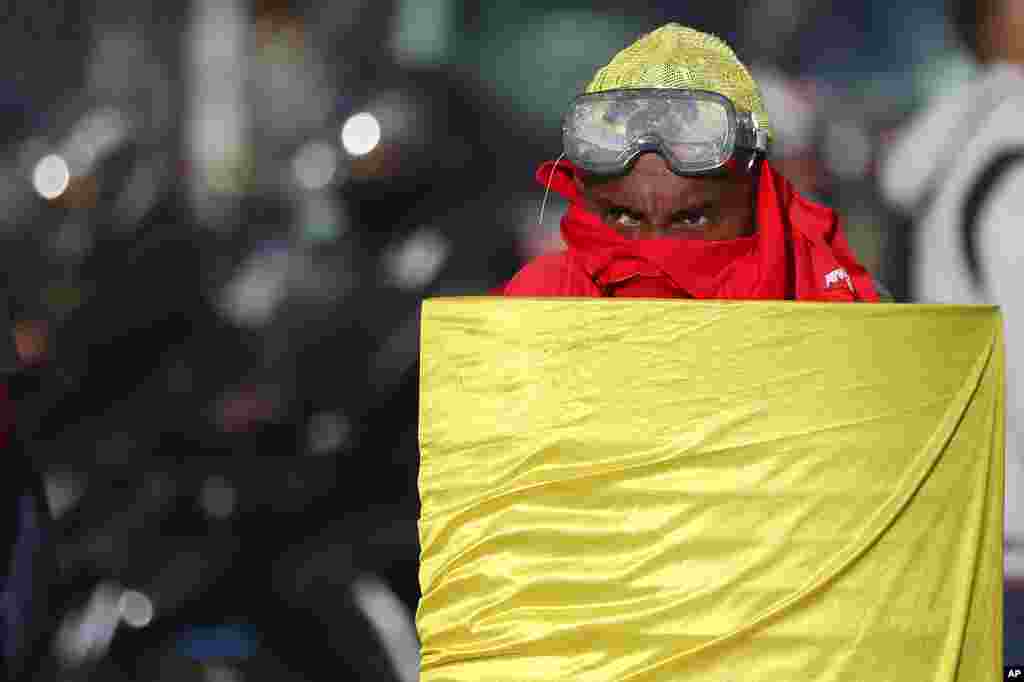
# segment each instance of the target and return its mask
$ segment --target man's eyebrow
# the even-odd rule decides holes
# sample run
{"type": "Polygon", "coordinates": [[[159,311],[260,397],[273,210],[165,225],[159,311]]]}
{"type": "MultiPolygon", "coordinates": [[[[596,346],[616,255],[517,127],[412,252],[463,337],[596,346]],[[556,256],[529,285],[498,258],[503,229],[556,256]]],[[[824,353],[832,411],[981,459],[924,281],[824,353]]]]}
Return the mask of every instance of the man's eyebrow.
{"type": "Polygon", "coordinates": [[[594,202],[600,210],[605,211],[613,210],[626,211],[633,213],[643,213],[643,210],[630,205],[626,202],[600,197],[595,197],[594,202]]]}
{"type": "Polygon", "coordinates": [[[686,214],[696,212],[705,212],[716,207],[718,202],[714,199],[704,199],[695,201],[688,205],[680,209],[672,215],[676,217],[686,214]]]}
{"type": "MultiPolygon", "coordinates": [[[[609,197],[597,195],[591,197],[591,201],[601,210],[624,210],[636,213],[645,213],[640,202],[631,202],[628,197],[609,197]]],[[[696,211],[716,208],[721,202],[721,197],[704,195],[695,197],[678,209],[673,215],[696,211]]]]}

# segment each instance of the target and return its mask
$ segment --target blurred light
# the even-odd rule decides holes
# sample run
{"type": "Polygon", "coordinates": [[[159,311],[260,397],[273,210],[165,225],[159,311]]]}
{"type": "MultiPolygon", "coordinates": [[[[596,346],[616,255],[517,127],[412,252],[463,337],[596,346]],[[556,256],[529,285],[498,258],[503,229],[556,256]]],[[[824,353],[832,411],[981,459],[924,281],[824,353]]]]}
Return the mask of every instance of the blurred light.
{"type": "Polygon", "coordinates": [[[341,140],[346,151],[353,156],[362,156],[367,154],[377,147],[381,138],[381,127],[376,117],[369,113],[364,112],[356,114],[349,118],[342,127],[341,140]]]}
{"type": "Polygon", "coordinates": [[[66,191],[60,196],[61,205],[71,208],[90,208],[95,206],[99,197],[99,183],[95,175],[75,175],[73,163],[68,165],[71,176],[70,181],[66,191]]]}
{"type": "Polygon", "coordinates": [[[340,235],[340,231],[336,222],[320,221],[306,223],[303,228],[303,235],[308,241],[315,242],[334,242],[340,235]]]}
{"type": "Polygon", "coordinates": [[[75,506],[81,498],[85,490],[85,481],[69,472],[49,473],[44,478],[45,495],[48,507],[53,518],[58,519],[75,506]]]}
{"type": "Polygon", "coordinates": [[[309,142],[301,148],[293,160],[293,169],[298,183],[304,188],[310,190],[318,190],[327,186],[335,176],[338,164],[337,154],[334,147],[324,142],[309,142]]]}
{"type": "MultiPolygon", "coordinates": [[[[299,208],[303,236],[305,240],[316,243],[331,242],[336,241],[348,228],[349,219],[344,210],[344,206],[332,196],[322,193],[307,193],[301,197],[299,208]]],[[[334,269],[335,274],[341,274],[338,270],[334,269]]]]}
{"type": "MultiPolygon", "coordinates": [[[[301,19],[296,16],[282,16],[276,17],[259,17],[254,26],[256,50],[247,63],[251,81],[257,85],[250,94],[249,104],[255,128],[260,130],[261,137],[273,139],[282,143],[300,139],[307,131],[320,129],[330,121],[334,106],[324,54],[318,50],[307,49],[307,36],[301,19]]],[[[253,7],[258,15],[266,9],[253,7]]]]}
{"type": "Polygon", "coordinates": [[[248,3],[241,0],[199,0],[188,3],[190,14],[187,35],[187,66],[183,80],[187,86],[185,120],[186,156],[190,169],[187,179],[190,199],[203,224],[214,229],[229,229],[234,223],[228,218],[237,207],[238,196],[250,181],[252,170],[250,140],[252,125],[246,92],[248,78],[247,35],[249,30],[248,3]]]}
{"type": "Polygon", "coordinates": [[[454,32],[456,7],[454,0],[399,0],[395,28],[390,39],[390,47],[401,61],[431,64],[443,63],[449,55],[454,32]]]}
{"type": "Polygon", "coordinates": [[[399,89],[382,92],[375,97],[370,106],[381,130],[387,130],[389,141],[400,144],[414,144],[422,141],[428,134],[432,112],[415,93],[399,89]]]}
{"type": "MultiPolygon", "coordinates": [[[[93,244],[92,225],[79,220],[69,220],[60,226],[53,238],[53,249],[62,256],[72,259],[80,258],[92,248],[93,244]]],[[[66,202],[72,205],[77,205],[77,202],[66,202]]]]}
{"type": "Polygon", "coordinates": [[[52,142],[43,137],[29,137],[21,142],[16,149],[17,165],[20,171],[23,175],[30,176],[38,161],[44,156],[54,151],[52,142]]]}
{"type": "Polygon", "coordinates": [[[753,74],[762,94],[763,101],[772,125],[773,136],[771,152],[773,158],[777,159],[810,153],[813,149],[819,116],[811,87],[785,75],[781,71],[758,66],[753,74]]]}
{"type": "Polygon", "coordinates": [[[376,353],[374,353],[369,362],[370,374],[374,379],[374,386],[379,396],[395,390],[397,383],[415,363],[419,350],[419,315],[414,313],[406,318],[388,337],[376,353]]]}
{"type": "Polygon", "coordinates": [[[52,282],[43,289],[41,297],[51,314],[57,317],[63,317],[83,303],[84,293],[80,286],[61,282],[52,282]]]}
{"type": "Polygon", "coordinates": [[[259,428],[261,424],[272,420],[280,407],[280,398],[277,387],[272,384],[266,385],[245,384],[228,389],[222,394],[218,401],[215,417],[220,429],[227,433],[237,433],[251,431],[259,428]]]}
{"type": "Polygon", "coordinates": [[[205,682],[241,682],[245,679],[243,673],[238,669],[228,665],[222,664],[208,664],[203,667],[205,682]]]}
{"type": "Polygon", "coordinates": [[[326,454],[336,450],[346,442],[350,434],[351,425],[347,417],[343,413],[326,411],[315,414],[310,421],[308,429],[309,435],[310,449],[313,454],[326,454]]]}
{"type": "Polygon", "coordinates": [[[24,366],[33,366],[40,362],[47,355],[49,335],[49,326],[46,320],[21,320],[16,323],[14,332],[15,338],[15,347],[18,359],[24,366]]]}
{"type": "Polygon", "coordinates": [[[392,282],[401,289],[408,290],[422,289],[432,283],[449,257],[451,248],[448,240],[435,228],[423,226],[399,245],[390,247],[384,256],[386,270],[392,282]]]}
{"type": "Polygon", "coordinates": [[[838,121],[829,125],[825,137],[823,155],[828,170],[839,178],[845,180],[859,180],[864,178],[870,170],[873,149],[871,139],[866,130],[855,121],[838,121]]]}
{"type": "Polygon", "coordinates": [[[418,678],[420,651],[413,618],[404,604],[387,584],[373,576],[362,576],[353,583],[352,590],[357,605],[370,622],[382,643],[398,678],[402,682],[415,682],[418,678]]]}
{"type": "Polygon", "coordinates": [[[925,60],[916,68],[915,89],[915,98],[919,101],[924,102],[936,97],[941,93],[957,90],[977,75],[978,66],[976,62],[964,52],[960,50],[937,55],[930,59],[925,60]]]}
{"type": "Polygon", "coordinates": [[[242,265],[233,279],[228,282],[222,292],[219,304],[221,312],[238,325],[253,328],[261,327],[271,320],[287,294],[287,281],[290,268],[290,253],[285,249],[273,251],[253,253],[242,265]]]}
{"type": "Polygon", "coordinates": [[[268,8],[264,6],[256,10],[257,17],[254,23],[255,42],[262,53],[271,53],[264,57],[270,59],[289,60],[299,62],[306,43],[304,26],[300,20],[291,15],[282,7],[271,9],[272,14],[266,14],[268,8]]]}
{"type": "Polygon", "coordinates": [[[258,632],[250,625],[217,625],[213,626],[196,626],[188,627],[176,644],[176,651],[184,657],[203,662],[210,661],[210,667],[215,667],[220,662],[226,660],[243,660],[253,657],[258,653],[260,646],[258,632]]]}
{"type": "Polygon", "coordinates": [[[64,147],[72,174],[76,176],[88,174],[96,163],[100,161],[120,144],[127,135],[129,126],[121,112],[113,108],[102,108],[90,112],[76,123],[64,147]]]}
{"type": "Polygon", "coordinates": [[[205,512],[212,518],[221,519],[229,518],[234,513],[236,502],[236,490],[227,480],[219,476],[213,476],[205,480],[200,493],[200,503],[205,512]]]}
{"type": "Polygon", "coordinates": [[[64,158],[55,154],[49,154],[38,161],[33,171],[33,185],[36,191],[44,198],[50,200],[55,199],[64,193],[69,185],[71,175],[69,167],[64,158]]]}
{"type": "Polygon", "coordinates": [[[91,48],[85,71],[87,80],[86,90],[99,101],[120,103],[130,110],[133,118],[151,131],[163,129],[169,124],[175,108],[170,104],[172,87],[168,78],[167,67],[159,57],[160,45],[149,36],[149,30],[142,22],[106,21],[97,17],[91,28],[91,48]]]}
{"type": "Polygon", "coordinates": [[[756,0],[748,5],[743,14],[743,37],[750,43],[751,47],[767,57],[778,60],[790,46],[790,41],[814,5],[800,0],[756,0]]]}
{"type": "Polygon", "coordinates": [[[493,92],[523,111],[537,115],[554,126],[558,124],[564,111],[567,93],[575,92],[592,78],[595,64],[606,62],[612,55],[608,46],[628,44],[650,28],[640,13],[630,13],[599,11],[590,7],[564,8],[552,3],[550,11],[527,13],[527,22],[510,27],[507,23],[491,22],[480,36],[480,52],[474,52],[476,73],[493,92]]]}
{"type": "Polygon", "coordinates": [[[158,199],[162,184],[166,177],[167,172],[162,159],[158,159],[145,163],[136,164],[131,175],[114,208],[114,212],[120,222],[119,228],[125,230],[135,230],[142,226],[142,220],[147,212],[152,208],[158,199]]]}
{"type": "Polygon", "coordinates": [[[4,212],[3,231],[8,232],[28,228],[28,215],[34,213],[36,206],[36,193],[31,183],[32,170],[39,155],[36,155],[28,165],[28,172],[24,172],[15,164],[0,168],[0,203],[3,207],[4,212]]]}
{"type": "MultiPolygon", "coordinates": [[[[353,284],[355,278],[348,266],[348,254],[338,257],[336,253],[329,256],[318,254],[315,248],[306,248],[295,253],[293,257],[293,265],[288,284],[289,300],[294,301],[327,303],[347,294],[353,284]]],[[[315,238],[330,236],[322,232],[314,237],[305,225],[303,236],[311,246],[315,247],[315,238]]],[[[329,224],[321,227],[330,229],[329,224]]]]}
{"type": "Polygon", "coordinates": [[[108,649],[120,621],[119,599],[122,593],[117,586],[109,583],[101,583],[95,589],[87,605],[80,611],[69,614],[60,625],[56,634],[55,647],[57,655],[65,666],[77,666],[87,661],[101,658],[108,649]]]}
{"type": "Polygon", "coordinates": [[[141,592],[134,590],[127,590],[122,593],[118,603],[118,608],[123,622],[134,628],[143,628],[151,623],[154,615],[154,607],[150,598],[141,592]]]}

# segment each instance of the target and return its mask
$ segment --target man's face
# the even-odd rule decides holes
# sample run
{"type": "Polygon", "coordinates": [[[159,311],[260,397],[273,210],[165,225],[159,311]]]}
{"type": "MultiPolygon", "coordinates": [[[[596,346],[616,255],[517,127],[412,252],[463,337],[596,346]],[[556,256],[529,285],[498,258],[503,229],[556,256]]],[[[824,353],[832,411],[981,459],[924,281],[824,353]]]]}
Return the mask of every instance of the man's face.
{"type": "Polygon", "coordinates": [[[639,157],[627,175],[608,178],[590,177],[578,182],[588,210],[602,217],[607,224],[628,239],[670,237],[687,239],[728,240],[752,234],[755,228],[753,219],[754,181],[752,175],[733,173],[720,175],[683,177],[673,173],[661,155],[646,152],[639,157]]]}

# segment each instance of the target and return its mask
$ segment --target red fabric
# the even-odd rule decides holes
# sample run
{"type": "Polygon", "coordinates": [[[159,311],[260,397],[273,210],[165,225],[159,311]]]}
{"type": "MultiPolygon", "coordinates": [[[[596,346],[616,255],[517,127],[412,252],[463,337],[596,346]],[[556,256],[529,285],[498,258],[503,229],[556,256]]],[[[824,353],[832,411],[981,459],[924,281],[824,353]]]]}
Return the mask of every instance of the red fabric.
{"type": "Polygon", "coordinates": [[[766,162],[762,164],[755,217],[757,228],[755,235],[732,240],[712,241],[668,238],[628,240],[582,207],[574,177],[575,167],[566,161],[544,163],[537,172],[538,180],[569,199],[572,205],[561,220],[561,231],[568,250],[531,260],[501,291],[507,296],[553,296],[751,299],[789,299],[817,301],[878,301],[878,296],[869,273],[856,261],[834,211],[806,200],[766,162]]]}

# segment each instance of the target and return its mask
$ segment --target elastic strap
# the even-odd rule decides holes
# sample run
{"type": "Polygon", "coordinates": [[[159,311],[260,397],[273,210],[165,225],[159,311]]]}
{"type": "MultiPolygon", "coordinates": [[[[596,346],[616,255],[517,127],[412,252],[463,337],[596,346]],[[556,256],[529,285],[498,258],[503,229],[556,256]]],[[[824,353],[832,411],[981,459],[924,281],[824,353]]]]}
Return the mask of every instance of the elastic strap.
{"type": "Polygon", "coordinates": [[[558,164],[565,156],[565,152],[563,151],[552,165],[546,184],[545,190],[538,217],[538,227],[543,227],[543,218],[553,178],[558,166],[558,164]]]}

